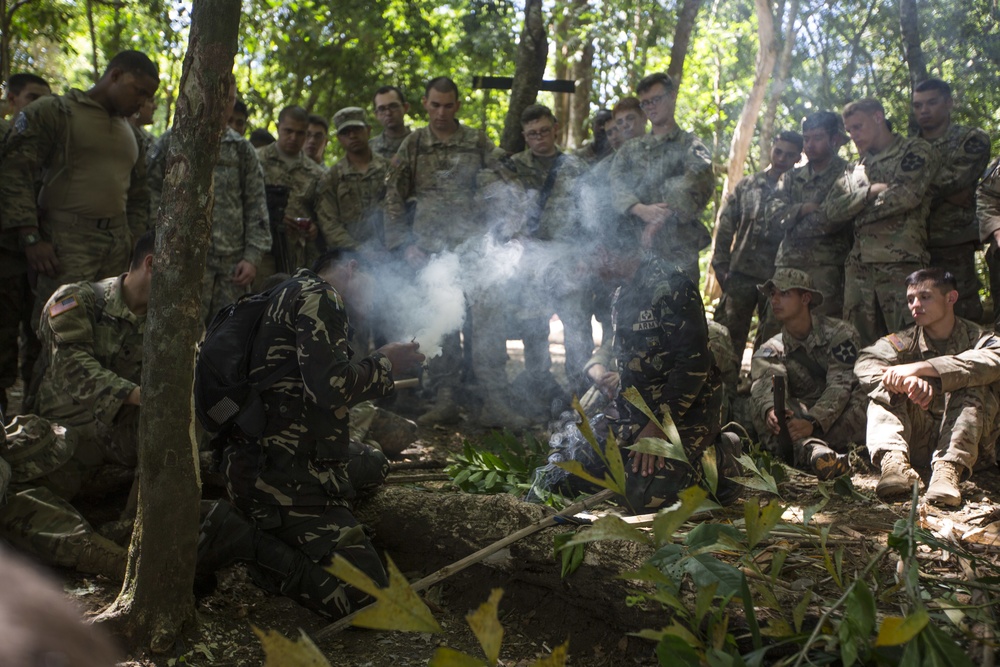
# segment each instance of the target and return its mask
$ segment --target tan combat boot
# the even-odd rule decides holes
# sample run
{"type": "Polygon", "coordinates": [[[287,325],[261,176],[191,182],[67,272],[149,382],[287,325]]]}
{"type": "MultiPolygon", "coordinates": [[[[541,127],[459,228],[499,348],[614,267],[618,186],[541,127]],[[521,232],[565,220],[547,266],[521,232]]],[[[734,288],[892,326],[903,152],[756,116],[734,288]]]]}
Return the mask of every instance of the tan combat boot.
{"type": "Polygon", "coordinates": [[[919,480],[919,476],[912,468],[905,453],[897,451],[889,451],[883,455],[881,462],[881,473],[879,481],[876,487],[876,495],[881,499],[885,500],[907,495],[911,493],[914,480],[919,480]]]}
{"type": "Polygon", "coordinates": [[[938,461],[933,464],[932,474],[925,497],[928,503],[948,507],[958,507],[961,503],[961,493],[959,487],[962,476],[962,468],[959,464],[948,461],[938,461]]]}
{"type": "Polygon", "coordinates": [[[460,421],[461,417],[457,404],[454,402],[453,391],[449,388],[442,388],[437,393],[435,400],[434,407],[422,415],[417,419],[417,423],[424,426],[445,425],[455,424],[460,421]]]}
{"type": "Polygon", "coordinates": [[[124,581],[127,558],[127,551],[113,542],[95,533],[88,535],[81,548],[76,565],[78,572],[101,575],[118,582],[124,581]]]}
{"type": "Polygon", "coordinates": [[[817,438],[809,438],[803,445],[810,448],[809,459],[811,468],[819,480],[829,480],[850,473],[851,468],[848,454],[839,454],[828,446],[825,442],[817,438]]]}

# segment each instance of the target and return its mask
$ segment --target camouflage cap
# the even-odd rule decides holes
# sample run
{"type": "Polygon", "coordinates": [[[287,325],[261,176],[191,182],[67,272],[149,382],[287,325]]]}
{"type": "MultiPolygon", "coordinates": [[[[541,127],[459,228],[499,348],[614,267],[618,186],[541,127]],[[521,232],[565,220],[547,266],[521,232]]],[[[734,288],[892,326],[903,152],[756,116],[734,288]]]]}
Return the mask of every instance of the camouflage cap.
{"type": "Polygon", "coordinates": [[[67,432],[66,428],[35,415],[22,415],[15,417],[5,428],[7,442],[0,446],[0,456],[10,464],[12,482],[21,483],[33,480],[59,468],[70,459],[76,448],[76,439],[67,432]]]}
{"type": "Polygon", "coordinates": [[[338,133],[351,127],[368,127],[369,125],[366,119],[365,109],[357,107],[348,107],[338,110],[333,118],[334,125],[338,133]]]}
{"type": "Polygon", "coordinates": [[[767,295],[771,292],[772,288],[782,291],[786,291],[790,289],[798,289],[809,292],[813,295],[812,303],[814,306],[822,303],[824,298],[822,293],[815,288],[810,276],[801,270],[790,268],[778,268],[772,278],[763,284],[758,285],[758,289],[762,294],[767,295]]]}

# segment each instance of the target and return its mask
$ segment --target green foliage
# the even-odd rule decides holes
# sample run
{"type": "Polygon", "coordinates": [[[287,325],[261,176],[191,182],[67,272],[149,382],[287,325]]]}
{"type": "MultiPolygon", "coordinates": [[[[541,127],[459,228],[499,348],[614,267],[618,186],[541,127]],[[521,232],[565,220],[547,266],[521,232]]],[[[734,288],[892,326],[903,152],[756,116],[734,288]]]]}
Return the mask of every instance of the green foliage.
{"type": "Polygon", "coordinates": [[[474,444],[468,440],[463,441],[463,452],[449,456],[449,465],[444,469],[455,485],[465,492],[481,494],[512,493],[521,495],[529,488],[534,470],[546,463],[549,449],[530,434],[523,441],[506,430],[502,432],[494,431],[483,437],[481,442],[474,444]]]}

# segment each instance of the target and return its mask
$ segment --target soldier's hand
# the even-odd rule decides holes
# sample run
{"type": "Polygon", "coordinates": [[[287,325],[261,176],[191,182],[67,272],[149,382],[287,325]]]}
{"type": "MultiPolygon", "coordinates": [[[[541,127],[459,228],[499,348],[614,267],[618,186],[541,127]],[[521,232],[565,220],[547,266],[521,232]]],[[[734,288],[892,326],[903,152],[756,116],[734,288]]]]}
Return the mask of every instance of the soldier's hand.
{"type": "Polygon", "coordinates": [[[136,386],[124,400],[123,403],[126,405],[141,406],[141,386],[136,386]]]}
{"type": "Polygon", "coordinates": [[[600,390],[610,399],[614,399],[618,394],[620,383],[620,377],[619,373],[612,371],[608,371],[601,376],[595,383],[600,390]]]}
{"type": "Polygon", "coordinates": [[[235,267],[233,275],[231,279],[234,284],[244,287],[251,285],[256,276],[257,270],[256,266],[246,260],[241,260],[235,267]]]}
{"type": "Polygon", "coordinates": [[[394,342],[386,345],[378,349],[377,352],[384,354],[389,360],[392,366],[393,371],[402,373],[416,368],[426,359],[425,355],[419,352],[419,343],[402,343],[394,342]]]}
{"type": "Polygon", "coordinates": [[[60,274],[60,262],[52,244],[44,240],[25,248],[25,255],[29,265],[36,272],[53,278],[60,274]]]}
{"type": "Polygon", "coordinates": [[[795,418],[791,418],[787,421],[788,431],[790,436],[793,441],[808,437],[812,435],[814,431],[813,425],[809,420],[795,418]]]}
{"type": "Polygon", "coordinates": [[[665,223],[668,216],[669,216],[670,210],[667,204],[661,202],[649,205],[640,203],[633,206],[629,211],[638,217],[648,225],[657,225],[661,226],[665,223]]]}
{"type": "Polygon", "coordinates": [[[874,183],[869,186],[869,190],[866,198],[870,201],[875,199],[878,195],[887,190],[889,186],[885,183],[874,183]]]}
{"type": "Polygon", "coordinates": [[[664,461],[662,457],[650,454],[631,451],[628,456],[632,459],[632,471],[645,477],[655,474],[656,471],[665,467],[664,461]]]}
{"type": "Polygon", "coordinates": [[[882,383],[885,388],[894,393],[904,393],[908,392],[908,388],[907,381],[912,378],[927,377],[934,377],[938,375],[937,371],[926,361],[921,361],[893,366],[888,368],[883,372],[882,379],[882,383]]]}
{"type": "Polygon", "coordinates": [[[922,378],[916,377],[908,377],[903,382],[904,388],[908,399],[924,410],[928,409],[932,401],[934,392],[933,387],[930,383],[922,378]]]}
{"type": "MultiPolygon", "coordinates": [[[[771,432],[776,435],[780,433],[780,425],[776,416],[774,409],[770,407],[766,414],[766,425],[771,432]]],[[[786,409],[786,419],[792,418],[793,413],[790,409],[786,409]]]]}

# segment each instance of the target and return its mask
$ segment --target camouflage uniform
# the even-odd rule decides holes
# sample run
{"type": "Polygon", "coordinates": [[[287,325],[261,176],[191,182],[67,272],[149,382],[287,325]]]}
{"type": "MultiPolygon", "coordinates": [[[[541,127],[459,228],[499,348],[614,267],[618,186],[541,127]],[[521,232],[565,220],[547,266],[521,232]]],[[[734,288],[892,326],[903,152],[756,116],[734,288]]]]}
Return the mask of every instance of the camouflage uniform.
{"type": "Polygon", "coordinates": [[[890,451],[906,452],[913,467],[929,467],[935,461],[950,461],[964,468],[963,478],[968,478],[972,471],[994,466],[996,462],[995,444],[1000,431],[998,394],[1000,390],[1000,337],[972,322],[957,317],[953,332],[947,340],[935,341],[928,337],[922,327],[914,326],[882,338],[862,351],[855,366],[855,373],[871,399],[868,409],[868,447],[873,463],[879,465],[883,455],[890,451]],[[929,409],[923,410],[904,395],[891,393],[880,384],[883,373],[888,367],[925,360],[940,374],[940,378],[926,378],[934,388],[934,395],[929,409]]]}
{"type": "MultiPolygon", "coordinates": [[[[601,348],[586,366],[601,364],[610,369],[617,366],[622,390],[635,387],[658,419],[669,412],[678,430],[685,449],[694,466],[670,459],[665,460],[665,468],[646,478],[627,467],[627,492],[633,509],[655,509],[673,502],[678,491],[701,482],[701,454],[714,440],[721,427],[722,394],[720,390],[720,374],[709,349],[708,328],[698,290],[691,281],[668,263],[645,252],[644,259],[632,279],[618,288],[613,300],[613,337],[607,334],[601,348]]],[[[610,422],[622,447],[633,444],[650,420],[620,394],[616,400],[618,417],[610,422]]]]}
{"type": "MultiPolygon", "coordinates": [[[[812,418],[817,425],[812,437],[820,438],[832,449],[841,453],[847,452],[850,444],[864,442],[867,396],[861,391],[853,371],[859,348],[858,334],[851,325],[841,320],[812,313],[812,330],[805,339],[799,340],[784,330],[764,343],[753,355],[751,367],[752,384],[751,399],[754,425],[765,447],[776,454],[779,450],[777,438],[766,425],[767,412],[774,408],[771,376],[786,378],[786,408],[792,410],[796,419],[812,418]]],[[[802,440],[795,443],[796,465],[805,466],[810,460],[802,454],[802,440]]]]}
{"type": "Polygon", "coordinates": [[[78,281],[102,279],[125,270],[134,239],[147,230],[149,205],[145,153],[136,130],[123,117],[109,115],[105,108],[81,91],[72,89],[66,96],[47,96],[30,104],[19,114],[7,139],[0,168],[0,200],[4,201],[3,230],[39,226],[43,238],[52,242],[60,261],[60,275],[54,278],[39,274],[34,314],[39,316],[42,306],[60,285],[78,281]],[[44,173],[43,187],[36,201],[35,175],[44,173]]]}
{"type": "Polygon", "coordinates": [[[979,296],[980,285],[975,265],[975,254],[979,239],[974,201],[970,195],[964,204],[952,203],[945,198],[957,195],[971,194],[989,162],[990,141],[988,135],[980,129],[951,124],[944,135],[927,141],[939,152],[941,163],[932,184],[933,197],[928,218],[930,266],[945,268],[956,277],[960,299],[955,305],[955,315],[975,321],[982,320],[983,311],[979,296]]]}
{"type": "Polygon", "coordinates": [[[993,308],[995,324],[1000,324],[1000,250],[997,243],[993,237],[994,232],[1000,229],[1000,160],[997,160],[990,168],[987,176],[980,185],[977,191],[977,215],[979,223],[980,240],[988,246],[986,257],[987,264],[989,268],[991,296],[993,300],[993,308]]]}
{"type": "Polygon", "coordinates": [[[76,283],[61,287],[46,304],[39,328],[43,349],[39,363],[42,373],[33,408],[37,414],[69,428],[78,442],[73,460],[86,472],[106,463],[131,468],[136,466],[139,407],[122,403],[141,381],[142,351],[146,317],[134,315],[126,306],[122,292],[123,276],[94,283],[76,283]]]}
{"type": "MultiPolygon", "coordinates": [[[[278,151],[277,143],[256,149],[263,171],[265,184],[289,187],[290,191],[285,215],[292,218],[308,218],[314,223],[318,223],[318,192],[319,184],[325,175],[325,170],[302,152],[292,160],[286,161],[278,151]]],[[[310,265],[319,255],[324,242],[321,235],[314,241],[308,241],[302,234],[282,224],[287,254],[285,261],[290,270],[310,265]]],[[[266,254],[258,269],[254,285],[255,289],[267,278],[274,274],[276,268],[273,254],[266,254]]]]}
{"type": "Polygon", "coordinates": [[[773,196],[768,202],[767,217],[784,232],[775,260],[775,268],[795,268],[809,275],[815,288],[824,294],[823,302],[814,308],[813,314],[839,318],[843,316],[844,265],[853,243],[853,230],[847,219],[834,223],[829,221],[822,207],[797,220],[802,205],[808,203],[822,204],[838,178],[844,174],[848,163],[835,155],[823,173],[815,173],[810,164],[794,168],[781,176],[773,196]]]}
{"type": "Polygon", "coordinates": [[[354,167],[346,156],[339,160],[328,172],[320,184],[318,194],[318,224],[328,246],[353,249],[365,248],[375,250],[383,245],[383,232],[381,203],[385,192],[385,178],[390,162],[374,152],[366,170],[362,173],[354,167]]]}
{"type": "MultiPolygon", "coordinates": [[[[675,215],[659,232],[653,247],[660,256],[676,264],[697,285],[699,281],[698,254],[711,243],[711,236],[699,219],[715,188],[711,154],[703,143],[692,134],[678,128],[663,136],[646,135],[629,140],[616,152],[611,169],[612,202],[619,213],[626,215],[636,203],[649,204],[665,202],[675,215]]],[[[629,215],[626,225],[638,243],[644,224],[637,216],[629,215]]]]}
{"type": "MultiPolygon", "coordinates": [[[[212,236],[202,286],[202,320],[207,325],[218,310],[235,302],[247,289],[232,282],[235,265],[244,260],[259,268],[263,255],[271,249],[271,240],[262,170],[255,151],[250,143],[228,126],[221,140],[219,158],[213,173],[213,204],[211,214],[212,236]]],[[[158,141],[149,158],[149,176],[151,195],[151,213],[155,215],[160,203],[172,132],[168,130],[158,141]]]]}
{"type": "Polygon", "coordinates": [[[412,133],[408,126],[406,132],[403,136],[396,138],[390,138],[384,132],[374,137],[369,140],[369,145],[373,153],[387,160],[391,160],[394,157],[403,141],[412,133]]]}
{"type": "Polygon", "coordinates": [[[930,187],[939,163],[938,153],[924,140],[895,136],[891,144],[877,154],[868,153],[852,168],[848,168],[836,182],[821,208],[830,224],[853,221],[855,240],[846,264],[844,318],[858,330],[862,345],[869,344],[888,331],[901,329],[911,320],[902,287],[908,274],[927,265],[929,258],[927,247],[927,217],[931,200],[930,187]],[[867,198],[871,183],[884,183],[890,186],[870,202],[867,198]]]}
{"type": "Polygon", "coordinates": [[[258,528],[274,535],[306,556],[294,569],[279,574],[251,564],[251,573],[261,586],[294,598],[302,604],[332,616],[346,615],[364,596],[323,570],[339,553],[384,586],[387,580],[375,550],[350,511],[350,502],[357,490],[348,476],[347,463],[350,455],[349,414],[352,404],[390,394],[392,387],[391,365],[386,357],[378,353],[355,362],[348,341],[348,319],[342,298],[328,283],[306,269],[298,271],[293,282],[281,290],[267,307],[251,359],[251,380],[269,376],[293,354],[298,356],[300,368],[262,393],[268,423],[258,442],[232,436],[224,454],[227,486],[235,504],[252,518],[258,528]]]}
{"type": "Polygon", "coordinates": [[[713,318],[728,328],[736,353],[741,356],[745,347],[754,310],[757,310],[759,321],[763,323],[767,299],[756,289],[758,284],[770,278],[774,269],[774,261],[782,235],[780,227],[772,224],[764,214],[765,206],[777,183],[770,178],[768,172],[760,172],[741,180],[724,202],[717,227],[712,265],[717,275],[728,274],[722,288],[723,294],[713,318]]]}

